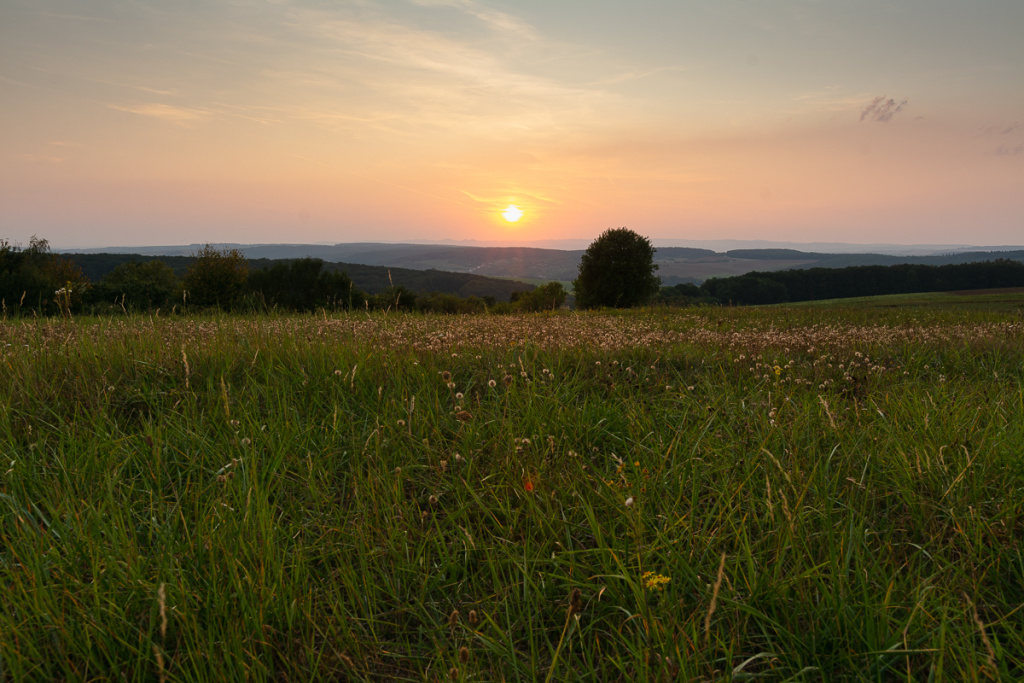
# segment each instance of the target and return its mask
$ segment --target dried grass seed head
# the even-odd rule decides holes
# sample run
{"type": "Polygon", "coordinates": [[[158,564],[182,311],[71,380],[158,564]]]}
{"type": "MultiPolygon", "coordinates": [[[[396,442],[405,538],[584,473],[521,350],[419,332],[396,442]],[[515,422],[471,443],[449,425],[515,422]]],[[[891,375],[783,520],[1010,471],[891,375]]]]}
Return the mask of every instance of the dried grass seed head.
{"type": "Polygon", "coordinates": [[[569,598],[569,606],[568,610],[570,615],[576,615],[581,613],[583,609],[582,596],[581,592],[579,588],[574,588],[571,592],[569,598]]]}

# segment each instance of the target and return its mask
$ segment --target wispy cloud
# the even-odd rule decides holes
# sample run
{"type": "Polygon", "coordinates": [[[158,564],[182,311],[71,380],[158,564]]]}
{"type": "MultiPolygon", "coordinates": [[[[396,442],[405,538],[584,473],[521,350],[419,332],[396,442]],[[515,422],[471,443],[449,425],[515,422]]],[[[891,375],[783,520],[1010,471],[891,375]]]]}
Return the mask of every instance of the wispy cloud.
{"type": "Polygon", "coordinates": [[[286,22],[289,35],[281,40],[301,42],[301,48],[287,54],[283,62],[263,72],[262,77],[308,93],[301,117],[336,124],[362,122],[387,123],[390,130],[459,131],[466,135],[484,132],[521,133],[581,123],[608,105],[615,97],[604,88],[567,83],[536,71],[534,61],[549,57],[560,48],[542,40],[525,49],[524,41],[538,41],[535,30],[522,21],[466,0],[417,0],[424,7],[450,7],[462,12],[469,22],[455,22],[440,29],[417,24],[414,20],[400,14],[368,13],[353,16],[341,11],[291,7],[286,22]]]}
{"type": "Polygon", "coordinates": [[[142,104],[128,105],[110,104],[106,105],[111,109],[127,112],[139,115],[152,117],[174,123],[182,123],[204,118],[210,113],[203,110],[173,106],[159,103],[144,103],[142,104]]]}
{"type": "Polygon", "coordinates": [[[875,97],[862,111],[860,118],[861,121],[869,120],[884,123],[891,121],[896,114],[902,111],[907,104],[909,100],[905,99],[898,102],[894,99],[883,96],[875,97]]]}
{"type": "Polygon", "coordinates": [[[18,154],[17,157],[25,161],[37,163],[59,164],[63,162],[65,158],[50,155],[34,154],[27,154],[18,154]]]}
{"type": "Polygon", "coordinates": [[[860,95],[848,94],[838,87],[828,87],[822,89],[806,92],[796,95],[793,99],[797,106],[793,113],[803,112],[809,107],[813,109],[829,112],[848,112],[853,108],[862,106],[863,99],[860,95]]]}
{"type": "Polygon", "coordinates": [[[512,15],[492,9],[472,0],[412,0],[413,4],[429,7],[446,6],[460,10],[477,19],[493,30],[508,35],[513,35],[518,39],[539,40],[538,33],[527,23],[512,15]]]}
{"type": "Polygon", "coordinates": [[[667,73],[685,73],[691,71],[690,67],[678,65],[668,65],[655,67],[639,71],[630,71],[608,77],[595,82],[593,85],[608,86],[655,77],[667,73]]]}
{"type": "MultiPolygon", "coordinates": [[[[44,60],[27,68],[48,75],[37,83],[58,83],[63,91],[84,93],[113,109],[168,123],[186,124],[221,118],[265,124],[315,126],[328,133],[343,133],[351,139],[387,139],[390,143],[435,140],[455,133],[462,141],[483,136],[493,140],[523,136],[548,136],[602,121],[627,106],[611,84],[599,82],[604,74],[576,46],[551,39],[513,9],[502,11],[477,0],[406,0],[400,3],[337,2],[324,3],[313,0],[273,0],[254,13],[245,1],[212,2],[184,12],[176,3],[154,2],[136,3],[122,16],[96,18],[103,28],[73,28],[104,49],[83,60],[44,60]],[[109,63],[110,55],[118,55],[119,69],[109,63]],[[105,86],[87,92],[85,84],[105,86]]],[[[633,77],[643,77],[645,69],[619,69],[633,77]]],[[[72,21],[91,17],[60,17],[72,21]]]]}
{"type": "Polygon", "coordinates": [[[81,22],[100,23],[112,23],[111,19],[103,17],[68,13],[45,11],[38,11],[38,15],[52,21],[57,20],[81,22]]]}
{"type": "Polygon", "coordinates": [[[999,124],[986,126],[980,129],[978,135],[979,137],[994,136],[1012,135],[1020,132],[1024,132],[1024,125],[1018,122],[1014,122],[1010,124],[999,124]]]}
{"type": "Polygon", "coordinates": [[[166,96],[172,96],[178,93],[174,90],[166,89],[162,89],[144,86],[133,86],[142,91],[157,95],[166,96]]]}
{"type": "Polygon", "coordinates": [[[513,188],[502,188],[493,194],[486,196],[461,189],[460,192],[476,202],[490,206],[501,205],[513,199],[520,204],[527,204],[556,206],[563,202],[536,190],[526,190],[519,187],[513,188]]]}

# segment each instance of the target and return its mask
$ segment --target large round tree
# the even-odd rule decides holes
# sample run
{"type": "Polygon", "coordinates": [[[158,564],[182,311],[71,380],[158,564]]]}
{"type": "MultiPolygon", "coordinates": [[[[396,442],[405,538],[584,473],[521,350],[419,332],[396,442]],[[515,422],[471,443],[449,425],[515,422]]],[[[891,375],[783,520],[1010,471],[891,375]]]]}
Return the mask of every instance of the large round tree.
{"type": "Polygon", "coordinates": [[[606,230],[590,245],[581,258],[578,277],[573,282],[577,308],[609,307],[624,308],[644,304],[659,292],[660,280],[653,272],[659,267],[653,263],[654,248],[648,239],[624,227],[606,230]]]}

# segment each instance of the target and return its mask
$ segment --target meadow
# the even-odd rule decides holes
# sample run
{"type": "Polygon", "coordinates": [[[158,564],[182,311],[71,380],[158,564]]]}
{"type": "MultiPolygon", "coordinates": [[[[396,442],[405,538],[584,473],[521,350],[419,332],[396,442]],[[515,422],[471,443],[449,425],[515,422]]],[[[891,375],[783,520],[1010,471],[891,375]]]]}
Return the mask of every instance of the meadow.
{"type": "Polygon", "coordinates": [[[430,316],[395,313],[5,320],[0,326],[0,582],[0,679],[15,681],[402,680],[415,681],[1008,681],[1024,679],[1024,296],[996,305],[959,306],[901,302],[496,316],[430,316]]]}

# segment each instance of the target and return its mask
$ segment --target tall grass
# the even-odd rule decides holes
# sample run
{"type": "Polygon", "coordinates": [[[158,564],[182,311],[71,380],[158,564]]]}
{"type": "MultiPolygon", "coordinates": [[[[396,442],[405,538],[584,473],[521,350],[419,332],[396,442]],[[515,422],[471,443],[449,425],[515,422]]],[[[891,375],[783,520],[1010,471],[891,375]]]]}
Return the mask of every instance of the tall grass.
{"type": "Polygon", "coordinates": [[[490,318],[395,316],[222,317],[187,321],[150,318],[14,321],[3,326],[0,498],[0,676],[12,680],[749,680],[1015,680],[1024,676],[1024,464],[1024,322],[1012,312],[793,308],[490,318]]]}

